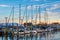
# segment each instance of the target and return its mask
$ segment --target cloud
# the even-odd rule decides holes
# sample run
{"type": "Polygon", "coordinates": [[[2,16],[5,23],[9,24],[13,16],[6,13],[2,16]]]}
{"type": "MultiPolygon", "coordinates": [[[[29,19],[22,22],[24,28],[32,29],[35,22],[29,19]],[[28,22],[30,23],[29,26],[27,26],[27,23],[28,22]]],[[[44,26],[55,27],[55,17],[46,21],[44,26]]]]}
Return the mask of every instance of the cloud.
{"type": "MultiPolygon", "coordinates": [[[[50,10],[56,9],[60,7],[60,2],[58,1],[51,3],[40,4],[40,6],[38,3],[38,5],[33,5],[33,9],[37,8],[35,7],[37,6],[39,9],[39,7],[42,8],[47,8],[50,10]],[[51,8],[48,8],[49,6],[51,8]]],[[[31,9],[31,5],[29,5],[28,7],[29,11],[31,9]]],[[[32,1],[33,1],[34,0],[32,0],[32,1]]]]}
{"type": "MultiPolygon", "coordinates": [[[[56,9],[60,7],[60,2],[59,1],[55,1],[57,2],[49,3],[42,4],[34,5],[36,4],[32,5],[34,11],[36,8],[38,9],[39,9],[39,7],[43,9],[46,8],[47,8],[47,10],[52,10],[56,9]],[[48,8],[48,7],[49,7],[50,8],[48,8]],[[36,7],[36,6],[37,6],[37,7],[36,7]]],[[[29,6],[28,4],[27,9],[30,10],[32,9],[30,4],[29,6]]],[[[26,6],[21,6],[21,9],[25,9],[26,6]]],[[[35,0],[31,0],[33,1],[35,0]]],[[[8,6],[8,5],[7,4],[7,6],[8,6]]]]}
{"type": "Polygon", "coordinates": [[[9,6],[4,4],[0,4],[0,7],[9,7],[9,6]]]}
{"type": "Polygon", "coordinates": [[[60,5],[56,4],[54,4],[49,8],[47,9],[50,10],[54,10],[60,8],[60,5]]]}
{"type": "Polygon", "coordinates": [[[56,4],[60,5],[60,1],[55,1],[57,2],[49,3],[41,4],[41,6],[40,4],[41,8],[45,8],[49,6],[52,6],[50,7],[55,6],[56,6],[56,4]]]}

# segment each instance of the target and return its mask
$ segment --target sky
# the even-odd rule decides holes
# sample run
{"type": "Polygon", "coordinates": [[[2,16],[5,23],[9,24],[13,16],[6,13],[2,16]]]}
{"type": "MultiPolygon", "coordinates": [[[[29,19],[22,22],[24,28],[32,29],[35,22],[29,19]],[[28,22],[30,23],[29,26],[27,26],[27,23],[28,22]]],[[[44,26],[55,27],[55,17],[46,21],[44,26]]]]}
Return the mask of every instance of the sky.
{"type": "MultiPolygon", "coordinates": [[[[44,18],[45,10],[46,7],[47,12],[46,13],[48,14],[48,18],[47,16],[49,22],[51,23],[54,22],[60,22],[60,0],[0,0],[0,23],[5,22],[5,17],[9,17],[9,16],[12,12],[12,8],[14,5],[14,20],[15,18],[14,22],[18,22],[19,12],[19,3],[21,6],[21,13],[22,15],[20,16],[24,16],[20,18],[22,18],[26,15],[25,12],[26,12],[25,8],[27,4],[27,6],[28,10],[27,8],[28,12],[27,10],[28,16],[28,20],[32,19],[30,18],[32,13],[33,13],[34,17],[33,15],[34,19],[33,20],[35,19],[36,14],[39,15],[39,9],[40,9],[41,17],[41,21],[44,22],[44,18]],[[31,5],[33,5],[33,9],[31,9],[31,5]],[[34,10],[34,12],[31,13],[32,10],[34,10]],[[35,7],[38,6],[37,8],[35,7]],[[39,7],[40,7],[41,8],[39,8],[39,7]]],[[[37,20],[39,23],[38,17],[37,15],[37,20]]],[[[11,18],[10,19],[11,21],[11,18]]],[[[25,18],[24,19],[25,21],[25,18]]]]}

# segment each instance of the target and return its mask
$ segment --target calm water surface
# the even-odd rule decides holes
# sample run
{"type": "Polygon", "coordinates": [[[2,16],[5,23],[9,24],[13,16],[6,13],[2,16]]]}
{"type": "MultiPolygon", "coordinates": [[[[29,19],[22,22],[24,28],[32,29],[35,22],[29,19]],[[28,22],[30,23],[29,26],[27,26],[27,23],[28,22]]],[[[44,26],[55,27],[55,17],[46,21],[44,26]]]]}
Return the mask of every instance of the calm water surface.
{"type": "Polygon", "coordinates": [[[56,32],[47,32],[35,34],[31,34],[30,36],[30,34],[26,35],[20,35],[19,37],[15,36],[14,37],[10,36],[12,37],[8,36],[9,37],[4,36],[0,36],[0,40],[60,40],[60,32],[58,31],[56,32]]]}

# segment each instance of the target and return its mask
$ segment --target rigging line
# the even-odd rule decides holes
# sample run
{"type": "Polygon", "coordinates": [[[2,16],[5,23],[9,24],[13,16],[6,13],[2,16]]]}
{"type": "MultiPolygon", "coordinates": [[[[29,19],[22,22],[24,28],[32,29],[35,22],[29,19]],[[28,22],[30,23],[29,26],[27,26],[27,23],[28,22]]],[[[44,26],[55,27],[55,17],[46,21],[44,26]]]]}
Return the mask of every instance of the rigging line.
{"type": "Polygon", "coordinates": [[[11,15],[12,15],[12,8],[8,19],[8,23],[9,23],[11,15]]]}

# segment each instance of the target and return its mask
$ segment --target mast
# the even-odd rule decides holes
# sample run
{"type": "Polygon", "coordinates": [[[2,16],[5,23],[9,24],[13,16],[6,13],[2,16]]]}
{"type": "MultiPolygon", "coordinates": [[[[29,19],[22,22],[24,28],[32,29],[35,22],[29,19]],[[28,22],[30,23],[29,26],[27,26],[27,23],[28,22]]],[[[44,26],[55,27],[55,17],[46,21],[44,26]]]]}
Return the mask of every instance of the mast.
{"type": "MultiPolygon", "coordinates": [[[[48,18],[47,9],[45,7],[45,15],[44,13],[45,21],[45,27],[48,27],[48,18]]],[[[45,40],[48,40],[48,33],[45,34],[46,38],[45,40]]],[[[47,30],[48,32],[48,29],[47,30]]]]}
{"type": "Polygon", "coordinates": [[[36,8],[36,15],[35,22],[35,26],[37,23],[37,6],[35,6],[36,8]]]}
{"type": "Polygon", "coordinates": [[[45,7],[45,12],[44,16],[45,24],[49,23],[48,22],[48,18],[47,9],[45,7]]]}
{"type": "Polygon", "coordinates": [[[39,7],[39,26],[41,23],[41,17],[40,6],[39,7]]]}
{"type": "Polygon", "coordinates": [[[12,8],[12,36],[14,36],[14,5],[12,8]]]}
{"type": "Polygon", "coordinates": [[[31,22],[33,25],[33,5],[31,5],[31,22]]]}
{"type": "Polygon", "coordinates": [[[14,7],[13,5],[12,12],[12,26],[14,26],[14,23],[13,25],[14,21],[14,7]]]}
{"type": "MultiPolygon", "coordinates": [[[[14,6],[13,6],[10,14],[9,17],[5,17],[5,21],[6,21],[6,23],[9,23],[11,15],[12,16],[12,28],[10,32],[12,36],[14,35],[14,31],[13,30],[14,30],[14,24],[13,23],[14,22],[14,6]]],[[[7,25],[9,24],[6,24],[7,28],[9,27],[7,25]]],[[[7,30],[8,30],[8,29],[7,30]]]]}
{"type": "Polygon", "coordinates": [[[26,27],[27,25],[27,20],[28,22],[27,17],[27,4],[25,10],[26,8],[26,27]]]}
{"type": "Polygon", "coordinates": [[[41,26],[41,14],[40,5],[39,8],[39,29],[41,26]]]}
{"type": "Polygon", "coordinates": [[[19,23],[21,26],[21,5],[19,3],[19,23]]]}
{"type": "Polygon", "coordinates": [[[19,27],[21,25],[21,5],[19,3],[19,26],[17,25],[17,37],[19,37],[19,27]]]}
{"type": "MultiPolygon", "coordinates": [[[[31,23],[32,23],[29,27],[29,28],[32,33],[32,28],[33,24],[32,26],[33,22],[33,5],[31,3],[31,23]]],[[[30,32],[30,34],[31,34],[31,33],[30,32]]]]}

